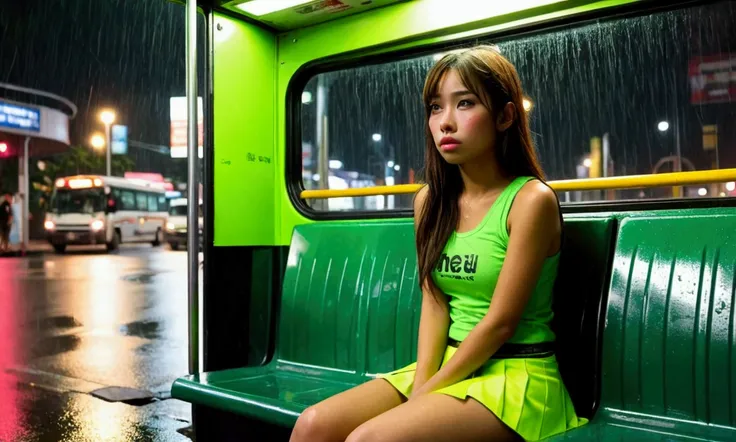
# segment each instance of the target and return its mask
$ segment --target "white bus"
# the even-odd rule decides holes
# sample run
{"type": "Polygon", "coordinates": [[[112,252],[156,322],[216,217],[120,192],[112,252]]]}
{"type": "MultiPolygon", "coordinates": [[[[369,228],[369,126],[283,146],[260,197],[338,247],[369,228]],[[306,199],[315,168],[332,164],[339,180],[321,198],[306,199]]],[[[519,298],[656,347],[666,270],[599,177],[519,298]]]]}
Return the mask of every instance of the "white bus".
{"type": "Polygon", "coordinates": [[[63,253],[68,245],[106,245],[108,251],[116,250],[121,243],[138,242],[149,242],[156,247],[162,242],[168,215],[168,207],[164,188],[153,183],[147,183],[122,178],[91,175],[78,175],[56,179],[51,201],[50,209],[46,216],[44,226],[48,240],[57,253],[63,253]]]}
{"type": "MultiPolygon", "coordinates": [[[[181,245],[186,246],[188,241],[187,228],[187,216],[188,204],[186,198],[175,198],[169,200],[168,222],[167,222],[164,239],[168,242],[172,250],[178,250],[181,245]]],[[[199,200],[199,212],[198,223],[200,248],[202,243],[203,212],[202,207],[202,200],[199,200]]]]}

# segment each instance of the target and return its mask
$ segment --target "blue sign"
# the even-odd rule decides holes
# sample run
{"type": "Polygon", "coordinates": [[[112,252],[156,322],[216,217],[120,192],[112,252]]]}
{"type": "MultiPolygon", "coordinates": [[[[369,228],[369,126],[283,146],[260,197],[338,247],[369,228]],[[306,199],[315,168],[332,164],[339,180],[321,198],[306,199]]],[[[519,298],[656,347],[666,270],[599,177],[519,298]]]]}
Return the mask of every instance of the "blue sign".
{"type": "Polygon", "coordinates": [[[111,129],[111,153],[117,155],[123,155],[127,154],[128,150],[128,130],[127,126],[119,125],[113,125],[111,129]]]}
{"type": "Polygon", "coordinates": [[[40,110],[36,108],[13,104],[0,101],[0,127],[35,132],[40,132],[40,110]]]}

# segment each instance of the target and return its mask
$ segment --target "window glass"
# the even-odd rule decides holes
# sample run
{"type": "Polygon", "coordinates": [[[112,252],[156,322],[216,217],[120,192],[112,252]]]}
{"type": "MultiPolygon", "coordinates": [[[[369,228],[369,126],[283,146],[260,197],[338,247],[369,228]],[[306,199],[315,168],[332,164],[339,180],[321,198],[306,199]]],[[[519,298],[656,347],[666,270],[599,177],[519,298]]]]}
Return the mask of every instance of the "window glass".
{"type": "Polygon", "coordinates": [[[158,197],[154,194],[149,194],[148,197],[148,210],[152,212],[156,212],[159,211],[158,204],[158,197]]]}
{"type": "Polygon", "coordinates": [[[148,210],[147,205],[147,194],[143,192],[136,192],[136,209],[140,211],[146,211],[148,210]]]}
{"type": "MultiPolygon", "coordinates": [[[[517,67],[528,102],[533,137],[548,180],[630,175],[736,167],[736,108],[733,103],[736,93],[736,6],[728,1],[691,8],[599,22],[566,29],[482,43],[495,45],[517,67]]],[[[421,182],[424,152],[424,112],[420,95],[427,72],[442,53],[318,74],[309,80],[302,94],[301,117],[302,178],[305,189],[337,189],[421,182]]],[[[736,196],[735,183],[719,183],[714,185],[560,193],[560,199],[567,203],[612,200],[719,197],[736,196]]],[[[411,208],[412,196],[393,196],[307,200],[314,209],[338,211],[411,208]]]]}
{"type": "Polygon", "coordinates": [[[128,190],[121,190],[121,196],[122,210],[136,210],[135,192],[128,190]]]}

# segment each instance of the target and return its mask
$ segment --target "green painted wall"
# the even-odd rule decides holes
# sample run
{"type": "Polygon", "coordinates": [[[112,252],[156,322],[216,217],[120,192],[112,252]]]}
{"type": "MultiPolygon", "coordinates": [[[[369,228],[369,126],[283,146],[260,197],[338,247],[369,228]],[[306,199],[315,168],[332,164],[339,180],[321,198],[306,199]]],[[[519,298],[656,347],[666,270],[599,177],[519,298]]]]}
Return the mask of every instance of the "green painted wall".
{"type": "Polygon", "coordinates": [[[227,22],[233,29],[227,37],[215,42],[215,206],[215,245],[288,245],[294,225],[309,222],[296,211],[287,197],[285,178],[286,123],[285,118],[287,87],[298,69],[308,63],[322,58],[344,54],[348,57],[385,52],[443,41],[461,40],[476,35],[482,35],[596,9],[610,7],[642,0],[575,1],[571,0],[519,0],[512,2],[478,2],[471,8],[447,8],[447,0],[419,0],[403,3],[274,36],[254,26],[218,16],[216,22],[227,22]],[[271,164],[247,163],[246,153],[258,151],[270,154],[271,164]]]}
{"type": "Polygon", "coordinates": [[[277,158],[275,129],[276,113],[276,66],[277,48],[275,35],[259,27],[216,14],[214,34],[214,193],[215,205],[214,245],[272,245],[278,242],[276,229],[279,200],[274,199],[276,181],[283,181],[282,164],[277,158]]]}

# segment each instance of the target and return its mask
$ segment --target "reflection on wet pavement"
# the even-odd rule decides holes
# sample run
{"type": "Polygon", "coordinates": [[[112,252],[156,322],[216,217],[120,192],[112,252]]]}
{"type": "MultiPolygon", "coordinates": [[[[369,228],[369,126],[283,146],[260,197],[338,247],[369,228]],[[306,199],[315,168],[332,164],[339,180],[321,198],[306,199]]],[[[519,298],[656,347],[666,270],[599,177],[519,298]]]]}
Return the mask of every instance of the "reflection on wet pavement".
{"type": "Polygon", "coordinates": [[[79,253],[0,259],[0,405],[0,441],[32,440],[115,441],[148,441],[189,440],[175,430],[189,426],[190,412],[188,404],[169,399],[136,406],[118,402],[107,402],[88,393],[100,387],[125,387],[150,391],[158,398],[166,398],[172,381],[187,371],[186,254],[144,247],[121,250],[118,254],[79,253]]]}
{"type": "Polygon", "coordinates": [[[189,439],[176,432],[178,428],[187,426],[188,414],[188,407],[178,401],[155,402],[151,404],[137,407],[119,403],[109,403],[86,394],[72,393],[57,394],[36,388],[21,385],[16,388],[16,396],[14,397],[15,413],[9,416],[6,406],[0,404],[0,441],[95,441],[125,442],[134,441],[186,441],[189,439]]]}

